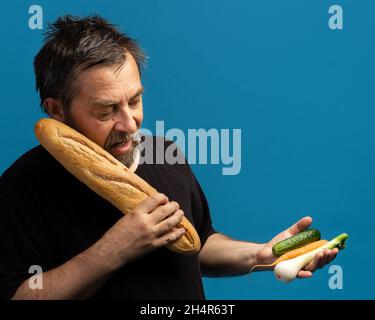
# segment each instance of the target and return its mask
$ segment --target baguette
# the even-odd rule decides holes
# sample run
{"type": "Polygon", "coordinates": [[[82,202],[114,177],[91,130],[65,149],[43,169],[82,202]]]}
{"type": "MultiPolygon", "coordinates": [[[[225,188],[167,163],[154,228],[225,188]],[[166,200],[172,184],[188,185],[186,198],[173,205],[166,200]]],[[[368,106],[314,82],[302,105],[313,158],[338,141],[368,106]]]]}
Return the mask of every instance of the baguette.
{"type": "MultiPolygon", "coordinates": [[[[158,192],[145,181],[127,168],[127,167],[98,145],[70,127],[59,121],[45,118],[38,121],[35,126],[35,134],[42,146],[73,175],[99,195],[108,201],[117,208],[124,214],[129,214],[139,204],[148,197],[158,192]]],[[[199,252],[201,245],[199,236],[194,227],[185,216],[177,226],[183,228],[187,231],[176,240],[165,246],[175,252],[185,254],[194,254],[199,252]]]]}

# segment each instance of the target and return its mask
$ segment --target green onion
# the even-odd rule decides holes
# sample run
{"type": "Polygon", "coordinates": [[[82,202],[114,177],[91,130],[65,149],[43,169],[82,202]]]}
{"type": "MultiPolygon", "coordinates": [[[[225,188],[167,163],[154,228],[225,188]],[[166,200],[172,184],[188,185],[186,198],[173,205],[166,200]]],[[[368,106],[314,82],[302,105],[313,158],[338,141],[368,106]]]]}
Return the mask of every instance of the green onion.
{"type": "Polygon", "coordinates": [[[332,249],[337,248],[340,250],[345,248],[345,241],[348,237],[348,234],[344,233],[333,239],[327,243],[316,249],[307,253],[292,259],[280,262],[275,266],[274,271],[276,278],[283,282],[287,283],[293,281],[296,277],[299,271],[311,262],[314,258],[316,254],[326,249],[332,249]]]}

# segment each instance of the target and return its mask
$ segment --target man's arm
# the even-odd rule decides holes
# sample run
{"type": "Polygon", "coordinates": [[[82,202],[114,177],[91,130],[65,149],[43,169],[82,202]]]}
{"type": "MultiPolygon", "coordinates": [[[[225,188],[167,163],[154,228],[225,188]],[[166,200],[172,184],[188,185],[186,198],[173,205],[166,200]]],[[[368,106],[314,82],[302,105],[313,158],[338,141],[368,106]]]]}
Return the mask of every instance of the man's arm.
{"type": "Polygon", "coordinates": [[[242,275],[248,273],[253,265],[256,264],[256,258],[257,254],[264,246],[264,244],[260,244],[234,240],[223,234],[219,233],[214,233],[207,239],[199,255],[200,263],[203,275],[210,277],[233,276],[242,275]]]}
{"type": "Polygon", "coordinates": [[[27,279],[17,290],[12,299],[86,299],[92,296],[105,282],[112,273],[128,263],[137,259],[150,252],[175,240],[184,234],[185,230],[181,228],[173,230],[183,218],[183,213],[176,202],[168,202],[168,198],[161,194],[156,194],[144,200],[132,213],[124,216],[112,227],[92,246],[82,253],[56,268],[43,273],[43,289],[30,290],[27,279]]]}
{"type": "MultiPolygon", "coordinates": [[[[272,246],[276,243],[300,232],[309,226],[312,222],[311,217],[305,217],[289,228],[279,234],[267,243],[259,244],[234,240],[222,234],[216,233],[211,235],[206,241],[199,255],[200,262],[203,275],[211,277],[224,276],[231,276],[242,275],[248,273],[253,265],[258,264],[268,264],[273,262],[276,258],[272,252],[272,246]]],[[[311,263],[298,273],[298,278],[304,278],[311,277],[313,271],[320,268],[329,263],[335,258],[338,251],[336,248],[332,250],[326,250],[317,254],[311,263]]]]}
{"type": "Polygon", "coordinates": [[[18,289],[12,299],[16,300],[21,299],[49,299],[53,300],[62,299],[88,299],[102,286],[114,270],[113,266],[109,265],[100,248],[100,241],[87,250],[68,261],[64,264],[56,268],[43,273],[43,289],[30,289],[28,284],[29,280],[24,281],[18,289]]]}

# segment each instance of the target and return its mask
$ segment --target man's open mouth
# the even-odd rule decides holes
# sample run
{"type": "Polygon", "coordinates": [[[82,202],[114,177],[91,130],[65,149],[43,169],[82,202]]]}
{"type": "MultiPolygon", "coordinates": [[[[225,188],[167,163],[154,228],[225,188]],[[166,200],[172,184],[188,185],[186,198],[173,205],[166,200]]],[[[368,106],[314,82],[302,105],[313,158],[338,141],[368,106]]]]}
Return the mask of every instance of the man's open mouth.
{"type": "Polygon", "coordinates": [[[127,139],[129,140],[119,140],[119,141],[112,144],[111,147],[111,153],[116,156],[117,156],[121,155],[130,150],[132,143],[132,139],[127,139]]]}
{"type": "Polygon", "coordinates": [[[126,143],[128,142],[124,140],[121,140],[113,144],[112,145],[111,147],[113,148],[114,147],[121,146],[125,144],[126,143]]]}

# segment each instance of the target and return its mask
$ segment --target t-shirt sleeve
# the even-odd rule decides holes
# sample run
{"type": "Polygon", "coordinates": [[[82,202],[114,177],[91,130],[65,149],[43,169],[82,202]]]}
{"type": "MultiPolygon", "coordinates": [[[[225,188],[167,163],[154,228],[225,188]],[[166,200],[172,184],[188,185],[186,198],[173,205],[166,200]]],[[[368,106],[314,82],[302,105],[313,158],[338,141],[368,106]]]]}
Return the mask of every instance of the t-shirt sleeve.
{"type": "Polygon", "coordinates": [[[195,214],[194,217],[195,226],[200,237],[202,248],[209,236],[213,234],[219,232],[214,229],[212,222],[210,211],[208,202],[204,193],[197,179],[189,167],[190,174],[192,181],[192,202],[193,200],[192,207],[194,213],[201,213],[199,214],[195,214]]]}
{"type": "MultiPolygon", "coordinates": [[[[200,237],[201,243],[202,248],[209,236],[217,232],[213,226],[208,202],[204,193],[185,156],[181,149],[175,144],[177,152],[176,156],[178,160],[178,163],[183,164],[187,178],[191,186],[191,190],[192,194],[191,199],[192,202],[191,205],[195,227],[200,237]]],[[[165,140],[166,147],[174,143],[169,140],[165,140]]]]}
{"type": "Polygon", "coordinates": [[[38,266],[42,268],[42,271],[46,271],[52,267],[51,262],[55,251],[53,241],[42,215],[39,211],[38,207],[32,197],[22,193],[18,190],[13,192],[5,192],[1,189],[0,196],[1,209],[0,216],[0,299],[11,299],[20,285],[35,273],[35,269],[29,269],[33,266],[38,266]]]}

